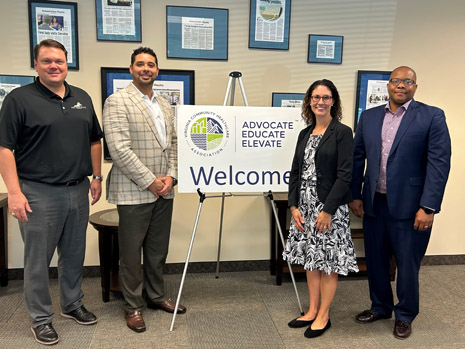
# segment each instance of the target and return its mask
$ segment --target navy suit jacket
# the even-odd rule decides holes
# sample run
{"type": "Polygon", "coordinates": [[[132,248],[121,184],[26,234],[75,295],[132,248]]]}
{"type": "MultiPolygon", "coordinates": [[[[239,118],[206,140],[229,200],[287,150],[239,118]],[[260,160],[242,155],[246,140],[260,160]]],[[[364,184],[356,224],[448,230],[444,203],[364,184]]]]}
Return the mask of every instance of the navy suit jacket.
{"type": "MultiPolygon", "coordinates": [[[[399,219],[413,219],[420,206],[431,208],[439,213],[450,168],[451,144],[444,113],[441,109],[412,100],[402,120],[396,135],[387,161],[386,176],[387,201],[391,215],[399,219]]],[[[373,203],[379,172],[381,157],[381,134],[385,111],[384,105],[364,111],[360,118],[355,136],[353,170],[352,191],[353,199],[363,199],[365,214],[373,216],[373,203]],[[366,169],[364,177],[363,175],[366,159],[366,169]]]]}

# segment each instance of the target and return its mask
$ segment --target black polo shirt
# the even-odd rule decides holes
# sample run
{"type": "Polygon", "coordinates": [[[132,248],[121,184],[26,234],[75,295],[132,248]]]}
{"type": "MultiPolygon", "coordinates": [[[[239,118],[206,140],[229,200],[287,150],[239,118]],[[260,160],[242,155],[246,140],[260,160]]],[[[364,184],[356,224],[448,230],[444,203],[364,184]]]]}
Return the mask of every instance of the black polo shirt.
{"type": "Polygon", "coordinates": [[[36,78],[34,83],[12,90],[6,97],[0,111],[0,146],[14,150],[18,176],[19,178],[46,183],[65,183],[72,180],[76,180],[92,174],[91,152],[90,147],[91,143],[100,140],[103,135],[90,96],[83,90],[65,83],[66,91],[63,99],[48,89],[36,78]]]}

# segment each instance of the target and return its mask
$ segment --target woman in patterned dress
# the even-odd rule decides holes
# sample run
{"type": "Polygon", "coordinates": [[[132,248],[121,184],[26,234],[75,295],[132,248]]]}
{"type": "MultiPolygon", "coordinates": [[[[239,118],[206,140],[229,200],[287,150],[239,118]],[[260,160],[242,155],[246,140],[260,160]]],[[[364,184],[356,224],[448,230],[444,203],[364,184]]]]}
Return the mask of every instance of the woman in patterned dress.
{"type": "Polygon", "coordinates": [[[358,271],[355,253],[350,233],[348,204],[352,199],[350,189],[352,170],[353,138],[351,129],[341,123],[342,109],[338,91],[331,81],[324,79],[313,82],[307,91],[302,104],[302,116],[308,125],[299,135],[290,174],[288,202],[292,216],[289,236],[283,255],[283,259],[288,259],[291,263],[303,265],[306,271],[309,294],[309,309],[306,314],[291,321],[288,325],[293,328],[309,326],[304,335],[309,338],[320,336],[331,326],[329,310],[337,288],[338,276],[358,271]]]}

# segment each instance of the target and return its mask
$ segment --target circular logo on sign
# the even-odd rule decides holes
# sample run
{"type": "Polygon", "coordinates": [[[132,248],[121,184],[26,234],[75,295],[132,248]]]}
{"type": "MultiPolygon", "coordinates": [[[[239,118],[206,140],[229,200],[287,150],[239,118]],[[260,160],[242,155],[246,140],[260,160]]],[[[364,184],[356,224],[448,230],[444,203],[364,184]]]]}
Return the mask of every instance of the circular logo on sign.
{"type": "Polygon", "coordinates": [[[191,127],[190,132],[190,136],[193,144],[200,149],[205,151],[214,149],[218,147],[221,143],[223,139],[223,128],[218,121],[211,117],[205,117],[199,119],[195,121],[191,127]]]}
{"type": "Polygon", "coordinates": [[[229,131],[226,123],[221,116],[213,112],[201,112],[196,114],[191,117],[184,130],[184,137],[189,144],[193,152],[199,155],[203,155],[208,156],[215,155],[222,151],[229,136],[229,131]]]}

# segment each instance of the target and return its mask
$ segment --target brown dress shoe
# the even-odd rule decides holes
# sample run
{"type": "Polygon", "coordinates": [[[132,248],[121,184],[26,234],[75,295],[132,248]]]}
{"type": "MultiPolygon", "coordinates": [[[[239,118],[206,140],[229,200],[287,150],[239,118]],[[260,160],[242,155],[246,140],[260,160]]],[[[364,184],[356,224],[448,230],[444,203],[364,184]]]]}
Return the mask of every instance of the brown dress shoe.
{"type": "Polygon", "coordinates": [[[410,323],[406,321],[399,320],[395,320],[395,324],[393,333],[396,338],[401,339],[405,339],[409,337],[412,331],[411,328],[411,323],[410,323]]]}
{"type": "MultiPolygon", "coordinates": [[[[175,302],[174,302],[169,299],[165,299],[163,302],[159,303],[154,303],[148,302],[147,307],[150,309],[161,309],[169,313],[174,313],[175,307],[175,302]]],[[[186,312],[186,307],[180,304],[177,309],[177,314],[182,314],[186,312]]]]}
{"type": "Polygon", "coordinates": [[[127,313],[125,316],[126,322],[128,327],[132,330],[136,332],[143,332],[147,329],[146,328],[144,320],[140,311],[132,311],[134,312],[127,313]]]}

